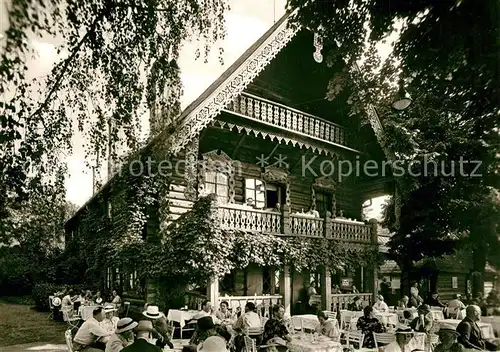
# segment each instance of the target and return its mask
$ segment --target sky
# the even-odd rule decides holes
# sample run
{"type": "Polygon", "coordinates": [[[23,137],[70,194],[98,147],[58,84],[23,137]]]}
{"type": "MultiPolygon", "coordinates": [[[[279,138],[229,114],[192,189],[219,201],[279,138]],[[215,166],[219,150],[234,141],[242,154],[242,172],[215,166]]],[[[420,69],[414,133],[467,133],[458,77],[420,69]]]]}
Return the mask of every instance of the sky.
{"type": "MultiPolygon", "coordinates": [[[[250,46],[272,26],[285,12],[286,0],[230,0],[231,9],[226,15],[227,38],[220,45],[224,48],[224,65],[221,65],[217,57],[217,50],[213,50],[208,63],[204,63],[202,59],[195,60],[196,44],[186,43],[181,51],[179,63],[181,70],[181,77],[185,92],[180,100],[183,108],[195,99],[216,79],[250,46]]],[[[73,141],[73,153],[67,157],[66,161],[68,165],[69,175],[66,180],[67,200],[79,206],[83,205],[92,195],[92,171],[85,166],[84,137],[76,131],[73,141]]],[[[38,77],[46,75],[58,58],[54,44],[54,40],[41,40],[37,38],[31,38],[31,44],[36,50],[39,55],[28,63],[29,76],[38,77]]],[[[4,32],[7,26],[5,6],[0,7],[0,33],[4,32]]],[[[383,200],[377,200],[370,208],[374,211],[373,215],[379,212],[378,209],[383,200]]],[[[143,127],[147,132],[148,126],[148,116],[144,115],[143,127]]],[[[103,171],[107,167],[103,165],[103,171]]]]}
{"type": "MultiPolygon", "coordinates": [[[[195,60],[196,44],[186,43],[181,51],[179,63],[184,92],[181,102],[183,108],[195,99],[236,60],[239,56],[261,36],[285,13],[286,0],[229,0],[231,9],[226,15],[227,38],[220,44],[224,50],[224,65],[221,65],[218,59],[218,50],[213,50],[208,63],[204,63],[202,59],[195,60]]],[[[84,204],[92,195],[92,171],[85,166],[84,140],[82,135],[76,132],[73,142],[73,153],[66,158],[69,170],[69,175],[66,181],[67,200],[79,206],[84,204]]],[[[36,49],[37,57],[28,62],[28,75],[32,77],[41,77],[47,74],[58,58],[53,40],[41,40],[37,38],[30,38],[30,44],[36,49]]],[[[6,1],[2,0],[0,8],[0,33],[4,32],[8,27],[6,11],[6,1]]],[[[143,127],[146,131],[149,117],[145,115],[143,127]]]]}

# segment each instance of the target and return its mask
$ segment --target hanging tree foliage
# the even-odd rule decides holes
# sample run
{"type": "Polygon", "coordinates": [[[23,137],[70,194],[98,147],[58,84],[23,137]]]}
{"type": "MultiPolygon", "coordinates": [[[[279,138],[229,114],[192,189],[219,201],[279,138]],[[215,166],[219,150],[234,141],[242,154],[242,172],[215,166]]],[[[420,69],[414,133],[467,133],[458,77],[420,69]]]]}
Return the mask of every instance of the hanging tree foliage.
{"type": "MultiPolygon", "coordinates": [[[[7,216],[6,210],[11,202],[25,198],[42,183],[52,181],[44,176],[51,173],[61,160],[62,152],[70,152],[73,133],[73,120],[77,119],[79,130],[85,134],[88,141],[87,152],[93,161],[99,156],[105,158],[108,143],[118,145],[120,135],[125,135],[128,148],[136,149],[139,120],[148,107],[155,107],[152,130],[157,134],[159,126],[163,126],[162,116],[174,117],[179,108],[180,84],[177,60],[182,42],[191,38],[199,38],[206,59],[211,43],[225,35],[223,14],[228,8],[225,0],[192,1],[162,0],[152,1],[102,0],[92,1],[54,0],[20,0],[7,3],[9,26],[3,41],[0,68],[0,93],[4,99],[0,108],[0,216],[7,216]],[[29,80],[27,64],[33,50],[30,45],[30,38],[60,42],[57,51],[60,58],[46,77],[29,80]],[[108,124],[111,131],[108,135],[108,124]]],[[[115,148],[110,157],[117,157],[115,148]]]]}
{"type": "MultiPolygon", "coordinates": [[[[366,104],[373,104],[386,130],[380,141],[388,156],[392,154],[406,170],[395,174],[401,198],[401,215],[398,224],[395,219],[393,202],[387,207],[385,225],[395,234],[390,242],[391,254],[398,262],[404,272],[409,270],[414,262],[425,256],[437,256],[452,251],[455,245],[465,243],[472,247],[478,257],[483,258],[475,270],[484,271],[485,258],[498,248],[498,224],[500,217],[496,203],[491,201],[491,195],[499,184],[499,125],[500,87],[498,65],[500,57],[500,26],[498,22],[499,9],[495,0],[477,1],[470,0],[444,1],[426,0],[417,2],[381,0],[318,1],[288,0],[288,9],[299,11],[292,17],[295,21],[337,43],[331,51],[323,53],[327,64],[341,58],[346,62],[346,70],[332,77],[327,94],[327,98],[335,98],[344,88],[353,92],[348,101],[352,106],[351,113],[366,115],[366,104]],[[413,99],[412,105],[402,113],[394,113],[389,106],[398,88],[400,80],[413,99]],[[393,51],[384,61],[375,45],[381,41],[393,40],[387,36],[397,29],[398,35],[391,44],[393,51]],[[358,62],[362,55],[366,60],[358,62]],[[460,166],[460,160],[467,161],[460,166]],[[434,161],[438,172],[434,171],[434,161]]],[[[403,282],[403,290],[409,290],[407,277],[403,282]]]]}

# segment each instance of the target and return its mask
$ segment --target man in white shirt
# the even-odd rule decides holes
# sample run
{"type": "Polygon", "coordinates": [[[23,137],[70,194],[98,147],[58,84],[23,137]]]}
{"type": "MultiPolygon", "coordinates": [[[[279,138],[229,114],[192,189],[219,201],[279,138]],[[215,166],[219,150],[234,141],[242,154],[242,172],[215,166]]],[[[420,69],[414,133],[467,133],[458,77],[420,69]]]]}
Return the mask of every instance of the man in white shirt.
{"type": "Polygon", "coordinates": [[[384,297],[381,295],[377,295],[376,299],[376,303],[373,306],[374,309],[378,312],[380,312],[385,313],[389,311],[389,307],[388,306],[384,301],[384,297]]]}
{"type": "Polygon", "coordinates": [[[211,302],[207,300],[205,300],[202,305],[202,311],[197,314],[196,315],[193,319],[197,320],[202,317],[208,316],[212,317],[214,325],[220,325],[221,323],[220,319],[217,318],[215,314],[215,310],[214,310],[211,302]]]}
{"type": "Polygon", "coordinates": [[[410,342],[412,339],[414,334],[410,327],[401,326],[396,331],[396,340],[390,343],[384,347],[384,352],[411,352],[410,342]]]}
{"type": "Polygon", "coordinates": [[[117,324],[119,320],[119,318],[113,315],[116,310],[113,305],[106,305],[104,308],[104,318],[100,323],[101,327],[102,327],[107,331],[111,332],[112,334],[117,328],[117,324]]]}
{"type": "Polygon", "coordinates": [[[105,350],[106,345],[105,345],[112,333],[103,329],[99,323],[103,320],[102,308],[96,308],[93,312],[93,316],[85,321],[77,332],[73,340],[73,349],[76,351],[89,352],[94,351],[105,350]]]}

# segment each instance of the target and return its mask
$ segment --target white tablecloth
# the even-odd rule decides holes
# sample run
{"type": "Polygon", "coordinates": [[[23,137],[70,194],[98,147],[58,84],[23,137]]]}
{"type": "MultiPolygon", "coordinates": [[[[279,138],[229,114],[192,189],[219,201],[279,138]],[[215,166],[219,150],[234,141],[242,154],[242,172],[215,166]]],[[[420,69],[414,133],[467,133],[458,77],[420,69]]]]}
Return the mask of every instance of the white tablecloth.
{"type": "Polygon", "coordinates": [[[423,333],[415,332],[413,337],[410,341],[409,346],[410,344],[410,349],[411,351],[416,350],[420,350],[425,351],[426,333],[423,333]]]}
{"type": "Polygon", "coordinates": [[[93,311],[99,306],[80,306],[78,310],[79,313],[81,317],[84,321],[93,316],[93,311]]]}
{"type": "Polygon", "coordinates": [[[179,323],[181,328],[185,326],[188,321],[192,320],[195,315],[199,313],[199,311],[194,310],[190,310],[186,311],[182,310],[169,309],[167,317],[167,320],[177,322],[179,323]]]}
{"type": "MultiPolygon", "coordinates": [[[[487,340],[495,338],[493,329],[491,324],[482,322],[478,322],[478,325],[481,330],[483,338],[487,340]]],[[[441,324],[445,323],[453,326],[456,328],[461,321],[462,320],[452,319],[447,319],[443,320],[439,320],[438,323],[441,324]]]]}
{"type": "Polygon", "coordinates": [[[431,312],[433,315],[434,320],[445,320],[443,310],[431,309],[431,312]]]}
{"type": "Polygon", "coordinates": [[[330,340],[314,342],[310,340],[307,337],[303,339],[298,337],[293,336],[292,340],[287,346],[290,352],[342,352],[342,348],[341,343],[330,340]]]}
{"type": "Polygon", "coordinates": [[[319,321],[316,315],[310,314],[307,314],[303,315],[295,315],[291,317],[292,323],[296,329],[302,328],[307,329],[314,330],[319,323],[319,321]]]}
{"type": "Polygon", "coordinates": [[[397,326],[399,322],[398,319],[398,315],[395,313],[389,313],[377,312],[376,314],[375,312],[375,317],[385,325],[392,325],[397,326]]]}

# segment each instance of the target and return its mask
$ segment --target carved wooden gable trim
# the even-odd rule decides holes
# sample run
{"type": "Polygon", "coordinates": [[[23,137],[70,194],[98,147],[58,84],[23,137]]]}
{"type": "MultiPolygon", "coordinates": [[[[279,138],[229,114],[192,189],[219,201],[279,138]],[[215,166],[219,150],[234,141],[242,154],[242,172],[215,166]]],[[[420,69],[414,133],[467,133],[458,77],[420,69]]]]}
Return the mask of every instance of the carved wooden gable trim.
{"type": "Polygon", "coordinates": [[[253,80],[269,63],[291,40],[300,28],[293,28],[288,26],[288,21],[285,19],[271,32],[239,66],[235,68],[231,68],[226,71],[227,77],[214,89],[208,95],[197,107],[193,109],[176,130],[171,137],[172,153],[176,154],[186,146],[188,142],[203,130],[235,97],[240,95],[243,91],[253,80]]]}
{"type": "Polygon", "coordinates": [[[331,177],[327,176],[324,176],[317,178],[314,183],[313,186],[314,189],[319,190],[326,191],[331,193],[335,193],[336,189],[336,183],[331,177]]]}
{"type": "Polygon", "coordinates": [[[228,200],[230,203],[234,203],[235,189],[235,167],[234,162],[225,152],[218,150],[213,150],[202,155],[201,163],[199,163],[198,184],[199,184],[198,189],[200,195],[206,195],[205,184],[205,176],[207,171],[219,172],[228,176],[228,200]]]}

